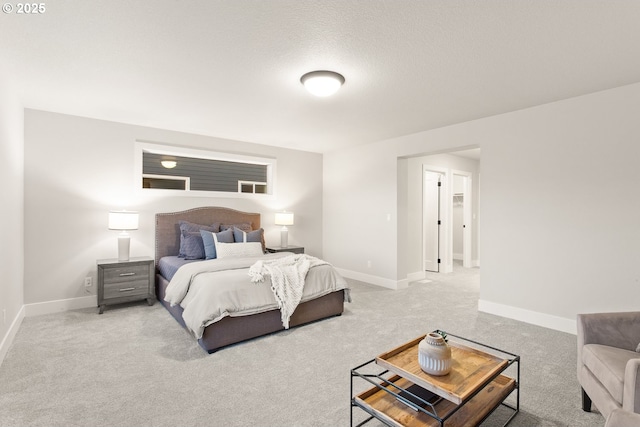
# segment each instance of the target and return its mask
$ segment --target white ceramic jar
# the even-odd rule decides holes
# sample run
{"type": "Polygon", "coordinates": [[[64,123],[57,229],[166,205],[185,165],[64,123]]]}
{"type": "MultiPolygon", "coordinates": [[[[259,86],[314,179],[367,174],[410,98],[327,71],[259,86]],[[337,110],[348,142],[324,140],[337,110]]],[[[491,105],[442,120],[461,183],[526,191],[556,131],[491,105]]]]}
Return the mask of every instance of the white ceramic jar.
{"type": "Polygon", "coordinates": [[[423,340],[418,344],[418,352],[419,364],[422,370],[430,375],[439,376],[445,375],[450,372],[452,363],[451,354],[451,348],[439,333],[433,332],[427,334],[423,340]]]}

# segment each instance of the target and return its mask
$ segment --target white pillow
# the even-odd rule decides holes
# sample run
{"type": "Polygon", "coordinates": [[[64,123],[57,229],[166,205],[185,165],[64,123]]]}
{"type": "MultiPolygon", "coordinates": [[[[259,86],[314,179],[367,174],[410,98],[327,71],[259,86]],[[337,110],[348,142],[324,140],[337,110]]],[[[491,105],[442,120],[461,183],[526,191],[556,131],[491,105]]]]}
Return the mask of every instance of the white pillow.
{"type": "Polygon", "coordinates": [[[246,257],[263,255],[262,248],[262,244],[259,242],[233,243],[224,243],[216,241],[215,245],[216,245],[217,258],[219,259],[237,257],[246,257]]]}

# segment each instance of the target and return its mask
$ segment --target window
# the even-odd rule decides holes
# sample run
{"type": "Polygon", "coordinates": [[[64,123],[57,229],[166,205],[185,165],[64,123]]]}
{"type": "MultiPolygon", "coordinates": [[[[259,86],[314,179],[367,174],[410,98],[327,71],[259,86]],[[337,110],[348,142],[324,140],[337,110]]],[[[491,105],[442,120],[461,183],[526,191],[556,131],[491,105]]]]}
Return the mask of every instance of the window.
{"type": "Polygon", "coordinates": [[[185,190],[190,190],[190,177],[168,176],[163,175],[143,174],[143,188],[156,189],[185,190]]]}
{"type": "Polygon", "coordinates": [[[264,158],[168,146],[138,142],[136,152],[137,156],[136,163],[138,171],[136,177],[138,188],[155,191],[162,190],[168,193],[195,195],[213,195],[210,193],[235,197],[246,197],[250,194],[272,195],[274,186],[272,180],[276,163],[275,159],[264,158]]]}
{"type": "Polygon", "coordinates": [[[266,194],[267,185],[267,182],[258,182],[242,181],[238,181],[238,191],[244,193],[266,194]]]}

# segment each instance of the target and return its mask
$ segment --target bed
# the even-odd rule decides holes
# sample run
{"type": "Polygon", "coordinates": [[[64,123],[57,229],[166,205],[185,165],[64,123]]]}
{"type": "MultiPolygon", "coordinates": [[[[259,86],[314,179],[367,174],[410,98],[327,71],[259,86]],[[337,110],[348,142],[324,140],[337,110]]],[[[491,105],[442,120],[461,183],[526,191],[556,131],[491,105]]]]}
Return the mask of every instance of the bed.
{"type": "MultiPolygon", "coordinates": [[[[230,269],[240,271],[260,259],[264,259],[266,263],[275,258],[294,255],[285,253],[275,254],[264,254],[265,248],[264,235],[261,229],[261,218],[259,213],[248,213],[222,207],[201,207],[184,211],[156,214],[155,242],[156,288],[156,297],[179,324],[192,333],[202,348],[211,353],[230,345],[285,329],[281,310],[276,307],[265,311],[255,310],[249,314],[219,316],[201,329],[201,334],[193,332],[189,315],[185,323],[185,309],[172,298],[175,293],[175,284],[185,271],[199,269],[207,265],[216,265],[212,270],[225,268],[218,266],[224,263],[230,263],[230,269]],[[262,250],[256,259],[212,259],[185,259],[185,255],[178,256],[184,248],[181,244],[181,237],[191,234],[180,228],[183,223],[216,227],[226,230],[232,229],[238,239],[238,232],[245,232],[244,236],[253,235],[253,241],[259,240],[262,250]],[[172,287],[169,286],[172,277],[172,287]],[[166,301],[165,297],[172,301],[166,301]]],[[[297,306],[288,320],[288,327],[294,327],[342,314],[345,300],[349,300],[349,291],[344,281],[330,265],[309,269],[308,277],[317,270],[323,272],[322,277],[331,277],[332,285],[312,299],[303,299],[297,306]]],[[[198,275],[203,281],[205,276],[219,274],[214,272],[198,275]]],[[[246,280],[250,277],[245,272],[246,280]]],[[[226,245],[232,248],[241,247],[226,245]]]]}

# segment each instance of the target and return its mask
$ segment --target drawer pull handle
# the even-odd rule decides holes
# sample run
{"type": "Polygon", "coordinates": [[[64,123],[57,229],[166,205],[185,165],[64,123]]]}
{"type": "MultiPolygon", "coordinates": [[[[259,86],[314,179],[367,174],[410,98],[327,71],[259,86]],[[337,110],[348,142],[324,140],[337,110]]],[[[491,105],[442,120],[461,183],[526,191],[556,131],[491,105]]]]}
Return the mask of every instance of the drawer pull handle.
{"type": "Polygon", "coordinates": [[[131,272],[129,273],[122,273],[121,272],[120,277],[127,276],[132,276],[136,274],[137,273],[131,272]]]}
{"type": "Polygon", "coordinates": [[[135,287],[131,287],[129,288],[125,288],[118,290],[121,292],[131,291],[136,289],[135,287]]]}

